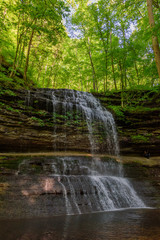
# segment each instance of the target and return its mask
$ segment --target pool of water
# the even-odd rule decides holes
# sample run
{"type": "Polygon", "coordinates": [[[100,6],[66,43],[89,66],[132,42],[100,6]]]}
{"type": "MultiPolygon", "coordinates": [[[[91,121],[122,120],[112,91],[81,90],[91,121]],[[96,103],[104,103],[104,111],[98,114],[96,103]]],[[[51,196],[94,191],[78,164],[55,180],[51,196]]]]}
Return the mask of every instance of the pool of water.
{"type": "Polygon", "coordinates": [[[160,239],[160,209],[129,209],[127,210],[115,211],[99,213],[86,214],[82,215],[66,216],[61,216],[49,218],[40,218],[9,220],[0,220],[0,240],[109,240],[116,240],[114,239],[122,240],[126,239],[133,240],[156,240],[160,239]]]}

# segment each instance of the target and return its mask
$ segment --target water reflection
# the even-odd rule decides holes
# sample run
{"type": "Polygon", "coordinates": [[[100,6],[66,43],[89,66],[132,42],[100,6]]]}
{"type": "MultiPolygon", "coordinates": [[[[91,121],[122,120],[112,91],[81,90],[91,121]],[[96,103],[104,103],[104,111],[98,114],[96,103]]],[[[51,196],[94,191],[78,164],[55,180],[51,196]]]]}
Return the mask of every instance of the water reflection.
{"type": "Polygon", "coordinates": [[[105,239],[114,240],[121,240],[126,239],[135,240],[156,240],[160,239],[160,210],[156,209],[140,209],[138,210],[132,210],[118,211],[102,213],[91,214],[72,216],[63,216],[59,217],[34,219],[14,220],[0,220],[0,240],[107,240],[105,239]]]}

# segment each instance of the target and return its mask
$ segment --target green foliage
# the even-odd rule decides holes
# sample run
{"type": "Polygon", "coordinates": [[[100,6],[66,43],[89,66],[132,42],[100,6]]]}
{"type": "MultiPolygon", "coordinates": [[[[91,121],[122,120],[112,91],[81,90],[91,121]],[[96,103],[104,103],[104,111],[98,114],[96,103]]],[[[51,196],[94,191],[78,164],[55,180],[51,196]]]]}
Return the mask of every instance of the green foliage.
{"type": "Polygon", "coordinates": [[[37,112],[39,114],[43,116],[45,116],[49,113],[43,110],[41,110],[37,112]]]}
{"type": "Polygon", "coordinates": [[[131,136],[132,141],[136,143],[147,142],[148,142],[149,138],[148,136],[140,135],[134,135],[136,136],[131,136]]]}
{"type": "Polygon", "coordinates": [[[112,110],[117,117],[122,120],[123,118],[124,120],[124,115],[123,108],[120,106],[115,106],[111,105],[107,107],[112,110]]]}
{"type": "Polygon", "coordinates": [[[18,109],[14,109],[14,108],[10,106],[6,106],[6,108],[8,111],[15,112],[19,112],[19,110],[18,109]]]}
{"type": "Polygon", "coordinates": [[[38,125],[42,127],[46,125],[45,124],[43,120],[39,118],[33,116],[30,118],[32,123],[32,121],[34,121],[38,123],[38,125]]]}
{"type": "MultiPolygon", "coordinates": [[[[106,93],[112,90],[123,90],[122,103],[129,105],[132,100],[126,93],[126,89],[141,90],[148,90],[160,84],[153,53],[151,37],[152,33],[149,27],[147,8],[146,1],[131,0],[119,1],[100,0],[96,1],[69,1],[53,0],[39,1],[35,0],[31,1],[22,1],[9,0],[0,2],[0,26],[1,30],[0,41],[0,81],[5,88],[30,88],[34,87],[69,88],[95,93],[95,91],[106,93]],[[71,9],[72,14],[68,15],[71,9]]],[[[160,25],[158,9],[154,6],[155,25],[153,32],[157,33],[160,25]]],[[[119,116],[122,114],[120,109],[116,111],[119,116]]]]}
{"type": "Polygon", "coordinates": [[[5,90],[1,90],[1,94],[12,96],[16,96],[16,93],[13,91],[9,89],[5,90]]]}
{"type": "Polygon", "coordinates": [[[140,106],[126,106],[124,109],[124,111],[126,111],[134,113],[139,112],[139,113],[142,112],[151,112],[152,114],[152,111],[159,110],[159,107],[152,108],[148,107],[140,106]]]}

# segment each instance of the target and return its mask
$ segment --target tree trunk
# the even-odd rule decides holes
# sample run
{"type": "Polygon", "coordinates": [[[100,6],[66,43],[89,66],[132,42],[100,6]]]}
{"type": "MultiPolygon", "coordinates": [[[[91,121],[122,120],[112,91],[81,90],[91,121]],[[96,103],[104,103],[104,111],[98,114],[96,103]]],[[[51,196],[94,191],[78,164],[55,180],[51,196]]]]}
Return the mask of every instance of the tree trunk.
{"type": "Polygon", "coordinates": [[[122,23],[122,27],[123,39],[123,44],[124,52],[123,65],[122,70],[123,68],[124,75],[124,79],[123,88],[127,89],[125,88],[127,88],[127,83],[126,68],[126,43],[125,30],[123,25],[122,23]]]}
{"type": "Polygon", "coordinates": [[[76,55],[78,67],[80,77],[81,87],[81,91],[83,91],[83,86],[82,75],[80,66],[78,58],[78,53],[76,48],[76,55]]]}
{"type": "Polygon", "coordinates": [[[25,38],[22,44],[22,48],[20,56],[19,67],[21,68],[24,55],[25,49],[25,43],[26,41],[25,38]]]}
{"type": "Polygon", "coordinates": [[[110,39],[111,53],[111,63],[112,67],[113,77],[114,82],[115,90],[117,90],[117,84],[115,75],[114,62],[112,48],[112,32],[110,32],[110,39]]]}
{"type": "Polygon", "coordinates": [[[136,60],[135,62],[135,68],[137,76],[138,84],[138,86],[140,82],[138,70],[136,60]]]}
{"type": "Polygon", "coordinates": [[[10,78],[14,75],[14,71],[16,70],[16,64],[18,55],[19,49],[21,42],[22,34],[19,34],[20,28],[20,15],[18,18],[18,22],[17,37],[17,43],[16,52],[13,64],[12,69],[13,67],[12,71],[11,69],[10,78]]]}
{"type": "Polygon", "coordinates": [[[102,39],[104,54],[105,52],[105,72],[104,87],[104,91],[105,93],[108,88],[108,52],[109,36],[109,21],[106,17],[107,23],[107,42],[105,41],[104,36],[102,29],[102,26],[100,26],[98,18],[98,17],[95,13],[94,17],[97,24],[98,30],[100,37],[101,41],[102,39]]]}
{"type": "Polygon", "coordinates": [[[32,41],[34,34],[34,28],[31,33],[31,34],[28,47],[27,54],[26,62],[24,72],[24,81],[28,80],[27,79],[27,73],[29,62],[29,57],[32,43],[32,41]]]}
{"type": "Polygon", "coordinates": [[[153,10],[153,0],[147,0],[147,6],[148,12],[149,22],[152,33],[152,45],[154,53],[155,59],[156,64],[159,77],[160,80],[160,50],[159,46],[158,37],[155,31],[154,30],[155,24],[153,10]]]}
{"type": "Polygon", "coordinates": [[[91,49],[90,48],[89,37],[88,40],[88,44],[87,49],[89,56],[92,69],[93,81],[93,86],[94,92],[95,90],[98,91],[97,83],[95,70],[92,58],[91,49]]]}
{"type": "Polygon", "coordinates": [[[123,74],[123,70],[122,66],[121,61],[119,61],[119,65],[121,74],[121,106],[123,109],[124,105],[124,87],[123,74]]]}
{"type": "Polygon", "coordinates": [[[38,75],[36,81],[38,84],[40,76],[43,69],[43,60],[42,63],[41,63],[39,68],[38,71],[38,75]]]}

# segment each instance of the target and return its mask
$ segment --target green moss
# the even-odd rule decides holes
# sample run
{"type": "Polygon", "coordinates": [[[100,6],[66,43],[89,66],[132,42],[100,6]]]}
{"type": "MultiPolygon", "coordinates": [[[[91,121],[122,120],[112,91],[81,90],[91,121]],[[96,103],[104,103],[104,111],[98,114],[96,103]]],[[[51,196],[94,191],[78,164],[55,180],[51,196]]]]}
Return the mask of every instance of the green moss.
{"type": "Polygon", "coordinates": [[[33,116],[30,118],[32,122],[33,121],[34,121],[38,123],[38,125],[42,127],[46,125],[45,124],[43,120],[39,118],[33,116]]]}
{"type": "Polygon", "coordinates": [[[49,113],[43,110],[41,110],[37,112],[39,114],[43,116],[45,116],[49,113]]]}
{"type": "Polygon", "coordinates": [[[135,136],[131,136],[131,140],[135,143],[148,142],[149,138],[143,135],[133,135],[135,136]]]}
{"type": "Polygon", "coordinates": [[[7,105],[6,108],[6,110],[13,112],[15,112],[19,113],[21,111],[18,109],[16,109],[12,107],[7,105]]]}
{"type": "Polygon", "coordinates": [[[2,156],[0,160],[0,168],[4,169],[3,168],[9,169],[18,170],[18,165],[21,163],[22,159],[17,157],[17,158],[8,157],[4,157],[2,156]]]}
{"type": "Polygon", "coordinates": [[[111,105],[107,107],[112,110],[113,110],[116,116],[120,119],[124,119],[125,115],[124,117],[124,113],[123,110],[121,106],[113,106],[111,105]]]}
{"type": "Polygon", "coordinates": [[[125,106],[123,110],[126,111],[133,113],[136,112],[152,112],[160,109],[157,107],[154,108],[141,106],[126,106],[126,108],[125,106]]]}

